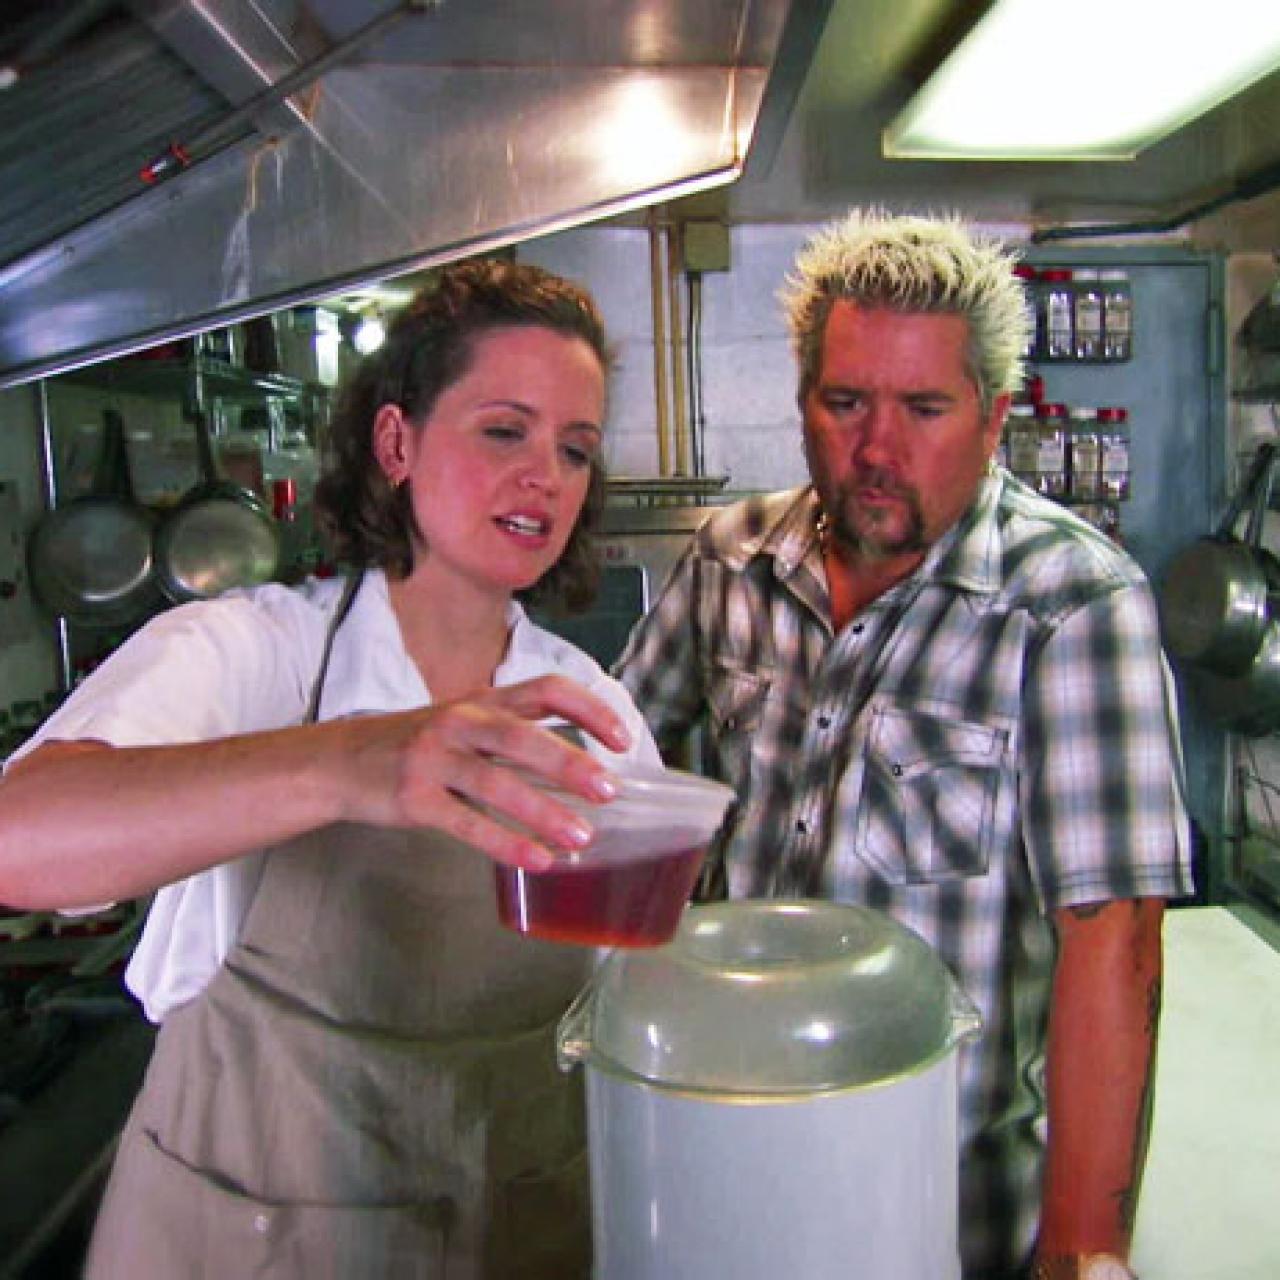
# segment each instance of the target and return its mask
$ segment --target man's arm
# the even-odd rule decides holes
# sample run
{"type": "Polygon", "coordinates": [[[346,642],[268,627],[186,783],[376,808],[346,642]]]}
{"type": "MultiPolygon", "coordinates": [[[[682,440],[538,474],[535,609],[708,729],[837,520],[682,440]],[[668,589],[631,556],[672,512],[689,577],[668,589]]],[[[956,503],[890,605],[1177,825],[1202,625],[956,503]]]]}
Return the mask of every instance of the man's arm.
{"type": "Polygon", "coordinates": [[[1127,1260],[1149,1131],[1161,986],[1161,927],[1164,905],[1161,899],[1131,899],[1067,908],[1054,914],[1058,953],[1053,982],[1047,1057],[1048,1125],[1047,1169],[1035,1274],[1068,1278],[1078,1274],[1072,1259],[1101,1252],[1127,1260]]]}

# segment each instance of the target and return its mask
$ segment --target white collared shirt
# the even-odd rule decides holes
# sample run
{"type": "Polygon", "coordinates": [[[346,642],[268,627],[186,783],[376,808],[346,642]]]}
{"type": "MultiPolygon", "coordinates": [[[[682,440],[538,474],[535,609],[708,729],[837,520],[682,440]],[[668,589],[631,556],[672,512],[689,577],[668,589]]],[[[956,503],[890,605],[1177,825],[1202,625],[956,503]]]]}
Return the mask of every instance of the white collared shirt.
{"type": "MultiPolygon", "coordinates": [[[[333,578],[293,588],[271,585],[173,609],[153,620],[91,675],[12,759],[47,741],[92,739],[117,747],[181,744],[296,725],[303,720],[343,583],[333,578]]],[[[234,944],[261,874],[261,855],[249,855],[159,889],[126,972],[126,981],[153,1022],[202,991],[234,944]]],[[[404,648],[383,573],[370,570],[334,640],[319,713],[321,720],[429,705],[431,695],[404,648]]],[[[649,733],[626,692],[581,650],[531,623],[518,603],[510,604],[511,642],[493,680],[500,687],[556,671],[573,679],[607,702],[625,721],[634,743],[621,759],[657,765],[660,759],[649,733]]],[[[587,747],[603,758],[619,759],[589,738],[587,747]]]]}

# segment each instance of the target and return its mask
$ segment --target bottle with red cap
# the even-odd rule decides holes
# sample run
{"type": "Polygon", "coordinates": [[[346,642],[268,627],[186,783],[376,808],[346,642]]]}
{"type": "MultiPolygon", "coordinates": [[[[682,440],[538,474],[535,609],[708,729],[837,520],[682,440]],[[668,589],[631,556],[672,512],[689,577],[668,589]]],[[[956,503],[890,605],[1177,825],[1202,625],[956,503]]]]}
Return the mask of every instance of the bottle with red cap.
{"type": "Polygon", "coordinates": [[[1109,269],[1101,272],[1100,280],[1103,303],[1103,359],[1113,362],[1128,361],[1132,355],[1133,305],[1131,286],[1127,272],[1122,269],[1109,269]]]}
{"type": "Polygon", "coordinates": [[[1054,402],[1044,402],[1036,410],[1038,453],[1036,489],[1045,496],[1059,500],[1067,496],[1068,486],[1067,460],[1068,456],[1068,418],[1065,404],[1054,402]]]}
{"type": "Polygon", "coordinates": [[[1101,442],[1098,430],[1097,411],[1092,407],[1077,406],[1070,409],[1070,495],[1074,501],[1089,503],[1095,502],[1102,494],[1101,455],[1101,442]]]}
{"type": "Polygon", "coordinates": [[[1007,467],[1019,480],[1031,487],[1036,488],[1039,464],[1039,441],[1034,407],[1027,404],[1015,404],[1010,409],[1006,419],[1004,434],[1006,445],[1007,467]]]}
{"type": "Polygon", "coordinates": [[[1043,337],[1042,358],[1051,361],[1068,361],[1074,359],[1074,323],[1075,295],[1072,270],[1064,268],[1048,268],[1040,271],[1039,282],[1040,307],[1043,337]]]}
{"type": "Polygon", "coordinates": [[[1030,324],[1026,342],[1020,354],[1023,361],[1031,361],[1039,358],[1041,347],[1039,308],[1037,304],[1037,285],[1039,272],[1029,264],[1019,262],[1013,269],[1013,273],[1022,283],[1030,324]]]}
{"type": "Polygon", "coordinates": [[[1074,272],[1073,287],[1073,355],[1079,361],[1092,362],[1101,360],[1104,354],[1103,333],[1103,300],[1099,272],[1093,269],[1082,269],[1074,272]]]}

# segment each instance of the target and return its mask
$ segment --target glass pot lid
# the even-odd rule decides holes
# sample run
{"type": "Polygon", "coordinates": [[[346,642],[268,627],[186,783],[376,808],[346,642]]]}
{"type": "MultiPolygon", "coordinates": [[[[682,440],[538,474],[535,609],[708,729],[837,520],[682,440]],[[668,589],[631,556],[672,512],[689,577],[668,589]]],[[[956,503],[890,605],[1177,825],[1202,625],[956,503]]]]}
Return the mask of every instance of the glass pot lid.
{"type": "Polygon", "coordinates": [[[777,1095],[866,1086],[924,1069],[980,1029],[978,1012],[934,951],[919,936],[879,911],[827,902],[770,900],[722,903],[689,908],[672,942],[650,951],[616,951],[606,959],[561,1023],[559,1041],[561,1066],[582,1062],[603,1071],[677,1089],[777,1095]]]}

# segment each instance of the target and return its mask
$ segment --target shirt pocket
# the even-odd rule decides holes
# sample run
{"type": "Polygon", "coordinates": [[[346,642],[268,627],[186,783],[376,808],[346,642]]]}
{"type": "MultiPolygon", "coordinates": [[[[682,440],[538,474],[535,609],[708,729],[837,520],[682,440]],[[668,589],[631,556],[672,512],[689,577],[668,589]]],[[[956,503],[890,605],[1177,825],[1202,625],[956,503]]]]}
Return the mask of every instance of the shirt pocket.
{"type": "Polygon", "coordinates": [[[720,662],[712,669],[708,683],[709,737],[720,775],[742,795],[749,781],[753,747],[760,732],[772,683],[772,672],[752,670],[720,662]]]}
{"type": "Polygon", "coordinates": [[[1010,731],[999,725],[957,719],[915,709],[879,705],[871,710],[861,795],[855,825],[855,846],[858,854],[893,884],[931,884],[984,875],[1010,821],[1002,802],[1012,781],[1006,759],[1010,731]]]}

